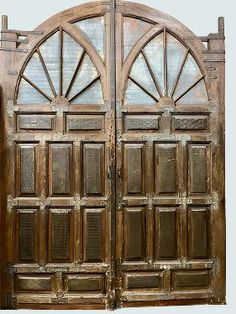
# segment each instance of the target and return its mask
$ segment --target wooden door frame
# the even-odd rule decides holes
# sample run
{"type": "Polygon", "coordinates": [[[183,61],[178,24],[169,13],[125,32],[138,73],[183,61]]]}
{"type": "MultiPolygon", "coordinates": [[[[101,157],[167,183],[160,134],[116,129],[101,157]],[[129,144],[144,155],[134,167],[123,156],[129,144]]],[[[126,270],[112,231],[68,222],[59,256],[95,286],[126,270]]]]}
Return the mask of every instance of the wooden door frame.
{"type": "MultiPolygon", "coordinates": [[[[35,46],[44,40],[59,26],[71,31],[69,23],[77,20],[110,13],[111,14],[110,25],[111,32],[108,36],[113,44],[107,55],[109,76],[113,84],[104,86],[108,79],[104,66],[94,50],[82,35],[80,39],[83,43],[91,57],[95,59],[103,78],[103,87],[112,103],[115,112],[122,101],[128,73],[132,64],[141,48],[160,30],[164,27],[179,37],[189,47],[199,63],[201,69],[206,76],[205,80],[208,90],[210,102],[213,108],[216,103],[219,108],[218,115],[213,117],[217,119],[216,125],[220,128],[215,130],[217,145],[215,156],[215,164],[213,176],[215,184],[212,188],[215,192],[213,202],[215,206],[212,221],[215,227],[213,235],[215,242],[213,255],[219,268],[214,280],[215,292],[215,298],[206,302],[219,304],[225,302],[225,200],[224,177],[224,113],[225,89],[224,82],[225,74],[224,19],[219,17],[218,26],[218,32],[207,36],[198,37],[180,22],[166,14],[144,5],[130,2],[126,2],[112,0],[107,2],[96,2],[86,3],[54,15],[31,32],[16,30],[8,30],[6,26],[1,35],[2,42],[0,53],[2,66],[0,71],[1,101],[1,110],[7,112],[12,119],[16,87],[19,79],[18,75],[30,56],[35,46]],[[123,66],[121,51],[116,50],[115,46],[121,42],[122,34],[119,28],[121,24],[122,15],[136,17],[152,23],[153,27],[133,48],[123,66]],[[19,43],[20,36],[26,36],[26,42],[19,43]],[[207,50],[202,43],[207,43],[207,50]],[[117,76],[122,80],[116,80],[117,76]],[[217,287],[223,288],[219,291],[217,287]]],[[[9,232],[6,228],[6,209],[12,206],[11,199],[7,200],[5,196],[12,188],[6,179],[9,174],[11,161],[9,159],[13,152],[6,150],[8,139],[5,130],[12,127],[12,121],[7,119],[2,113],[0,120],[1,143],[1,177],[5,179],[1,188],[0,198],[1,214],[1,228],[6,236],[9,232]]],[[[112,238],[111,281],[110,308],[116,307],[115,295],[119,292],[115,291],[116,255],[117,246],[115,242],[116,225],[119,224],[119,213],[117,216],[115,209],[118,205],[115,193],[116,185],[115,178],[112,182],[114,198],[112,198],[113,210],[110,217],[112,238]]],[[[11,265],[6,265],[3,252],[8,248],[1,241],[1,282],[6,283],[3,275],[11,265]]],[[[116,150],[113,146],[112,178],[116,177],[116,150]]],[[[154,305],[183,304],[178,301],[161,302],[153,302],[154,305]]],[[[7,302],[3,296],[0,301],[3,305],[7,302]]],[[[186,303],[197,303],[194,299],[186,303]]],[[[113,128],[116,129],[115,118],[113,128]]],[[[144,303],[139,305],[147,305],[144,303]]]]}

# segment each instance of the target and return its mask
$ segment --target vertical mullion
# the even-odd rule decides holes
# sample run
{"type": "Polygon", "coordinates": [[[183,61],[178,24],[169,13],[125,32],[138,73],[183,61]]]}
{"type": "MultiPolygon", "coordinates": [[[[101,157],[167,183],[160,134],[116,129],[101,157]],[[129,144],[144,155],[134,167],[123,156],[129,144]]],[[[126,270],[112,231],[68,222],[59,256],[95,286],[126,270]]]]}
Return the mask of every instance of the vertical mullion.
{"type": "Polygon", "coordinates": [[[167,96],[168,92],[167,87],[168,89],[167,84],[167,35],[166,28],[164,28],[163,36],[164,36],[163,40],[164,46],[164,74],[164,96],[167,96]]]}
{"type": "Polygon", "coordinates": [[[47,69],[47,67],[43,58],[39,49],[38,47],[36,50],[38,54],[41,64],[43,68],[48,81],[51,89],[54,96],[55,97],[57,96],[55,88],[52,82],[51,78],[47,69]]]}
{"type": "Polygon", "coordinates": [[[70,92],[72,87],[77,75],[82,63],[84,59],[85,54],[86,54],[85,50],[83,50],[83,51],[80,58],[74,73],[67,89],[66,94],[65,92],[65,97],[67,98],[70,92]]]}
{"type": "Polygon", "coordinates": [[[59,91],[59,95],[62,96],[63,92],[63,32],[61,26],[60,29],[60,50],[59,54],[60,58],[60,76],[59,80],[60,78],[59,91]]]}
{"type": "Polygon", "coordinates": [[[48,193],[46,185],[47,179],[48,167],[47,169],[48,152],[48,148],[46,143],[45,142],[41,142],[40,149],[40,161],[39,165],[40,173],[40,177],[36,179],[41,181],[40,182],[40,187],[41,193],[40,197],[42,204],[39,211],[39,265],[41,266],[45,266],[48,260],[48,249],[47,245],[48,241],[47,237],[48,219],[48,209],[45,204],[43,204],[44,200],[45,200],[48,193]]]}
{"type": "Polygon", "coordinates": [[[181,75],[185,64],[189,53],[189,49],[187,49],[185,53],[185,55],[182,62],[178,73],[173,87],[171,93],[171,98],[173,98],[175,92],[179,81],[181,75]]]}
{"type": "Polygon", "coordinates": [[[143,48],[141,51],[141,52],[147,66],[151,76],[156,88],[158,93],[160,97],[162,96],[162,92],[158,82],[153,71],[147,56],[143,48]]]}

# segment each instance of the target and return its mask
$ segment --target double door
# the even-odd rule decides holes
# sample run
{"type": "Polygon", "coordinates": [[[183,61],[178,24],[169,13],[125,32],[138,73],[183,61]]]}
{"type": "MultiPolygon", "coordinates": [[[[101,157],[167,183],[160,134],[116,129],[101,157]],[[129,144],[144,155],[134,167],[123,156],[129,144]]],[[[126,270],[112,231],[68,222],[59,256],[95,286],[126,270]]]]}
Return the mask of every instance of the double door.
{"type": "MultiPolygon", "coordinates": [[[[59,14],[44,23],[21,44],[9,49],[3,45],[1,53],[5,67],[2,71],[3,98],[2,105],[3,120],[2,161],[2,225],[4,232],[2,244],[2,305],[9,308],[115,308],[120,306],[224,302],[224,244],[217,242],[224,237],[224,217],[222,179],[223,163],[221,104],[223,89],[219,83],[208,83],[208,70],[211,63],[206,63],[199,51],[205,49],[200,40],[181,24],[161,13],[140,5],[129,3],[110,4],[94,2],[59,14]]],[[[13,32],[6,30],[2,35],[9,43],[13,32]]],[[[223,64],[214,69],[223,75],[223,64]]]]}

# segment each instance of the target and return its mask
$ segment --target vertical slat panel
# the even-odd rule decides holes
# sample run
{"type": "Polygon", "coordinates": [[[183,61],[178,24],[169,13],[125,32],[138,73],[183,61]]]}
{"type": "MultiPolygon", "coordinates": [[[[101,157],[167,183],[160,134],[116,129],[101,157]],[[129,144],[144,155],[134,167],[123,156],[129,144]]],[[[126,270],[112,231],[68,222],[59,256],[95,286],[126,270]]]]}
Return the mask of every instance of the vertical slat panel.
{"type": "Polygon", "coordinates": [[[37,183],[36,179],[37,161],[37,143],[18,143],[16,147],[16,189],[17,195],[37,195],[37,183]]]}
{"type": "Polygon", "coordinates": [[[71,227],[71,209],[50,209],[49,214],[49,259],[51,262],[56,261],[65,262],[70,261],[72,250],[70,239],[72,238],[71,227]]]}
{"type": "Polygon", "coordinates": [[[105,211],[102,207],[97,209],[84,209],[83,226],[83,257],[84,261],[89,262],[102,262],[104,258],[105,241],[104,236],[105,232],[104,230],[105,226],[105,222],[104,217],[105,211]]]}
{"type": "Polygon", "coordinates": [[[61,143],[54,143],[49,145],[49,192],[50,196],[65,195],[69,195],[72,193],[73,187],[72,177],[73,171],[72,144],[61,143]]]}
{"type": "Polygon", "coordinates": [[[176,194],[178,189],[178,182],[177,161],[177,150],[178,144],[174,143],[155,143],[155,189],[157,194],[176,194]]]}
{"type": "Polygon", "coordinates": [[[145,164],[145,144],[141,143],[125,143],[124,146],[124,178],[125,176],[124,184],[125,194],[131,195],[136,194],[136,195],[141,194],[143,194],[145,190],[145,168],[144,170],[145,164]]]}
{"type": "Polygon", "coordinates": [[[208,245],[209,245],[208,240],[208,217],[209,213],[207,208],[189,208],[188,211],[188,254],[190,259],[201,259],[208,258],[208,254],[209,250],[208,245]]]}
{"type": "Polygon", "coordinates": [[[38,240],[39,242],[39,265],[42,266],[46,264],[47,262],[47,248],[48,244],[47,235],[47,210],[44,208],[39,210],[39,227],[40,225],[39,232],[38,240]]]}
{"type": "Polygon", "coordinates": [[[21,185],[20,183],[21,189],[21,194],[34,194],[35,190],[35,148],[33,147],[21,147],[21,152],[20,156],[21,160],[21,185]]]}
{"type": "MultiPolygon", "coordinates": [[[[42,202],[40,206],[39,215],[39,227],[40,225],[39,232],[38,240],[39,242],[39,265],[42,266],[46,265],[48,257],[47,255],[48,253],[48,248],[47,250],[48,242],[48,232],[47,234],[48,214],[47,216],[48,210],[46,205],[42,202]]],[[[47,182],[48,178],[47,172],[48,156],[48,146],[46,142],[42,142],[41,144],[40,142],[39,164],[39,168],[37,178],[37,180],[40,184],[40,193],[42,200],[46,197],[48,186],[47,182]]]]}
{"type": "Polygon", "coordinates": [[[201,144],[195,143],[197,144],[188,144],[188,180],[189,194],[204,194],[208,193],[209,189],[210,179],[209,175],[209,171],[211,163],[209,155],[210,145],[205,143],[199,143],[201,144]]]}
{"type": "Polygon", "coordinates": [[[178,234],[177,223],[178,225],[177,208],[156,208],[155,213],[155,259],[174,259],[178,256],[177,248],[178,250],[177,242],[178,238],[178,234]]]}
{"type": "Polygon", "coordinates": [[[146,221],[146,213],[145,208],[126,208],[124,211],[124,260],[144,260],[146,256],[146,225],[145,227],[146,221]]]}
{"type": "Polygon", "coordinates": [[[104,195],[104,177],[105,159],[104,161],[105,148],[103,143],[84,143],[83,146],[83,187],[84,195],[92,196],[93,195],[104,195]]]}
{"type": "Polygon", "coordinates": [[[37,217],[38,217],[37,210],[27,209],[28,210],[19,209],[17,212],[17,221],[16,230],[17,234],[16,235],[17,239],[16,243],[18,244],[16,248],[17,256],[17,260],[24,263],[29,262],[29,263],[37,261],[38,256],[37,249],[38,222],[37,217]]]}

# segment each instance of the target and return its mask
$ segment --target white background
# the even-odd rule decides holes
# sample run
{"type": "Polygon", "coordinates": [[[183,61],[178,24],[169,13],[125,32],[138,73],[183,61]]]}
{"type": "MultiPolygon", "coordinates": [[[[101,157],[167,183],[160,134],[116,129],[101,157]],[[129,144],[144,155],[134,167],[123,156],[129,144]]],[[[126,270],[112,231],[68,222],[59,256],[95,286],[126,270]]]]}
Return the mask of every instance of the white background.
{"type": "MultiPolygon", "coordinates": [[[[165,12],[179,20],[192,30],[197,35],[206,35],[212,32],[217,32],[217,20],[218,16],[225,16],[226,44],[226,197],[227,237],[227,306],[198,306],[146,308],[123,309],[118,311],[118,313],[152,314],[156,313],[179,314],[187,313],[191,314],[200,313],[208,314],[212,313],[216,314],[221,313],[231,314],[236,312],[236,239],[236,211],[233,200],[236,195],[236,159],[236,147],[235,143],[236,131],[236,103],[235,99],[236,89],[236,5],[235,0],[194,0],[138,0],[142,3],[148,5],[165,12]]],[[[38,25],[45,20],[56,13],[68,8],[88,1],[82,0],[0,0],[0,15],[4,14],[9,15],[9,28],[14,29],[32,30],[38,25]]],[[[107,311],[77,311],[80,313],[104,313],[107,311]]],[[[27,313],[31,314],[31,311],[22,310],[17,312],[27,313]]],[[[38,314],[45,311],[37,311],[38,314]]],[[[61,311],[50,311],[49,313],[61,311]]]]}

